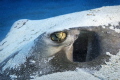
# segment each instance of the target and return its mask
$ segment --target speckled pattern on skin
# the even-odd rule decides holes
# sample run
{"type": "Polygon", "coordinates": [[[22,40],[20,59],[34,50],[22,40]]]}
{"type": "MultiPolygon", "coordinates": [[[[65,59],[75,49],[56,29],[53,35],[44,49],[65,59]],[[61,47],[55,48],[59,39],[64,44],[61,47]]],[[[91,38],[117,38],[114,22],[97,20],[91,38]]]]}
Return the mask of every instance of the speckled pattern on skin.
{"type": "MultiPolygon", "coordinates": [[[[120,48],[120,36],[119,34],[120,20],[119,16],[120,12],[120,6],[107,6],[109,7],[104,7],[92,10],[91,10],[64,15],[52,18],[41,20],[27,20],[23,20],[22,19],[20,23],[19,21],[14,24],[10,32],[7,36],[0,44],[0,53],[2,57],[0,59],[0,78],[3,80],[7,79],[10,80],[10,78],[20,80],[31,79],[37,76],[40,77],[40,76],[54,73],[59,72],[72,71],[76,70],[76,68],[86,69],[89,71],[86,73],[90,73],[92,75],[90,72],[95,71],[101,72],[101,74],[93,74],[97,76],[98,76],[102,74],[103,69],[105,64],[106,65],[110,68],[109,63],[110,56],[105,54],[109,52],[110,53],[114,55],[112,56],[117,55],[117,54],[120,48]],[[92,61],[81,63],[83,62],[70,62],[65,54],[67,54],[67,51],[64,51],[70,48],[68,47],[64,48],[64,46],[69,45],[70,47],[70,44],[66,43],[70,41],[68,40],[70,39],[74,41],[76,34],[72,34],[68,36],[72,38],[67,39],[68,41],[64,42],[66,44],[57,45],[49,39],[49,35],[54,32],[59,31],[66,30],[71,31],[72,29],[73,28],[78,30],[82,30],[93,31],[97,34],[99,38],[100,48],[100,53],[99,57],[98,57],[92,61]],[[46,55],[45,54],[49,55],[50,52],[55,55],[49,58],[41,58],[42,54],[46,55]],[[19,29],[15,28],[18,22],[22,25],[19,29]],[[90,13],[95,14],[93,15],[86,15],[90,13]],[[24,26],[23,23],[26,22],[24,26]],[[108,61],[108,64],[105,62],[108,61]],[[60,48],[55,48],[58,47],[60,48]],[[101,67],[104,66],[103,68],[101,67]]],[[[110,79],[105,77],[100,76],[101,77],[105,79],[110,79]]],[[[118,69],[119,68],[119,64],[118,67],[113,67],[118,69]]],[[[116,75],[119,72],[115,72],[116,75]]],[[[113,63],[115,63],[114,60],[113,63]]],[[[110,77],[109,74],[108,77],[110,77]]]]}

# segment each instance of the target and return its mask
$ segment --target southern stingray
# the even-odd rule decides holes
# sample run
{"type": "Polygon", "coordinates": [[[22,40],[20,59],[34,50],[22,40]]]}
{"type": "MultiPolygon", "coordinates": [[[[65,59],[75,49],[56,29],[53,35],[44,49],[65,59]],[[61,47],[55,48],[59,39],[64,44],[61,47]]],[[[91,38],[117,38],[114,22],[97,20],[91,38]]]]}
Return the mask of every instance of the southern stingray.
{"type": "MultiPolygon", "coordinates": [[[[115,54],[116,56],[119,51],[120,47],[120,16],[119,18],[120,12],[120,6],[107,6],[109,7],[104,7],[86,11],[73,13],[59,16],[42,20],[29,20],[25,19],[17,21],[14,23],[10,31],[6,37],[0,44],[0,56],[1,54],[0,63],[0,79],[3,80],[27,80],[34,79],[36,80],[36,77],[40,77],[44,75],[54,74],[58,72],[62,72],[69,71],[76,71],[77,68],[85,70],[95,79],[99,80],[104,79],[112,79],[113,77],[111,78],[112,73],[107,77],[101,77],[101,75],[99,75],[95,76],[93,72],[98,70],[98,72],[102,69],[103,65],[109,65],[105,62],[110,62],[110,54],[114,56],[115,54]],[[106,54],[111,53],[108,55],[106,54]]],[[[119,80],[119,70],[120,65],[116,65],[117,73],[116,73],[118,76],[114,78],[119,80]]],[[[79,80],[81,78],[82,80],[82,76],[78,76],[79,80]]],[[[88,79],[90,78],[86,76],[87,80],[88,79]]],[[[118,58],[118,63],[120,62],[118,58]]],[[[80,71],[82,75],[82,73],[84,72],[80,71]]]]}

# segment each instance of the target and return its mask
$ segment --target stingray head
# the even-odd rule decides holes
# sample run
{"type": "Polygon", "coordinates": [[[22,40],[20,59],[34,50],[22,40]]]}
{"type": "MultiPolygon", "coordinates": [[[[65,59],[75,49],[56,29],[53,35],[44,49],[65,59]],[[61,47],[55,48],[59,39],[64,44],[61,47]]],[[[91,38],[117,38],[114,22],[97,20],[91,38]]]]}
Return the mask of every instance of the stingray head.
{"type": "Polygon", "coordinates": [[[34,53],[40,54],[41,57],[47,57],[52,56],[56,54],[61,51],[65,54],[65,56],[69,61],[74,62],[83,62],[90,61],[96,58],[100,53],[100,47],[98,37],[96,32],[87,30],[86,29],[76,28],[71,28],[67,30],[56,31],[48,33],[45,33],[38,37],[36,41],[35,40],[36,45],[34,51],[34,53]]]}

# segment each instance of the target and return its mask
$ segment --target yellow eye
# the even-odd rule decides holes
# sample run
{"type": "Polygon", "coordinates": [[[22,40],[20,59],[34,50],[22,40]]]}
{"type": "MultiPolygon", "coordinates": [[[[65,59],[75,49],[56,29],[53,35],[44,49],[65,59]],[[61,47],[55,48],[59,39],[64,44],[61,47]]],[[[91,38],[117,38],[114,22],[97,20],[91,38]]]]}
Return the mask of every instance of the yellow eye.
{"type": "Polygon", "coordinates": [[[67,33],[65,32],[54,32],[56,33],[52,33],[50,36],[52,41],[58,42],[62,42],[66,39],[67,35],[67,33]]]}

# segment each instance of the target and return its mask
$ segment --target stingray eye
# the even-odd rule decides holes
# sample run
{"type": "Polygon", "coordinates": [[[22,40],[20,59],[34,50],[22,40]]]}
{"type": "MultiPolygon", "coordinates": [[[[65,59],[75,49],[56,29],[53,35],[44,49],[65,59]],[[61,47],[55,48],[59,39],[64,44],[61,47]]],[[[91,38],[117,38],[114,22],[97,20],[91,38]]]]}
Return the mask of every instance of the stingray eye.
{"type": "Polygon", "coordinates": [[[59,32],[55,32],[50,35],[52,41],[59,42],[63,42],[66,38],[67,37],[67,33],[65,32],[61,32],[63,31],[59,32]]]}

